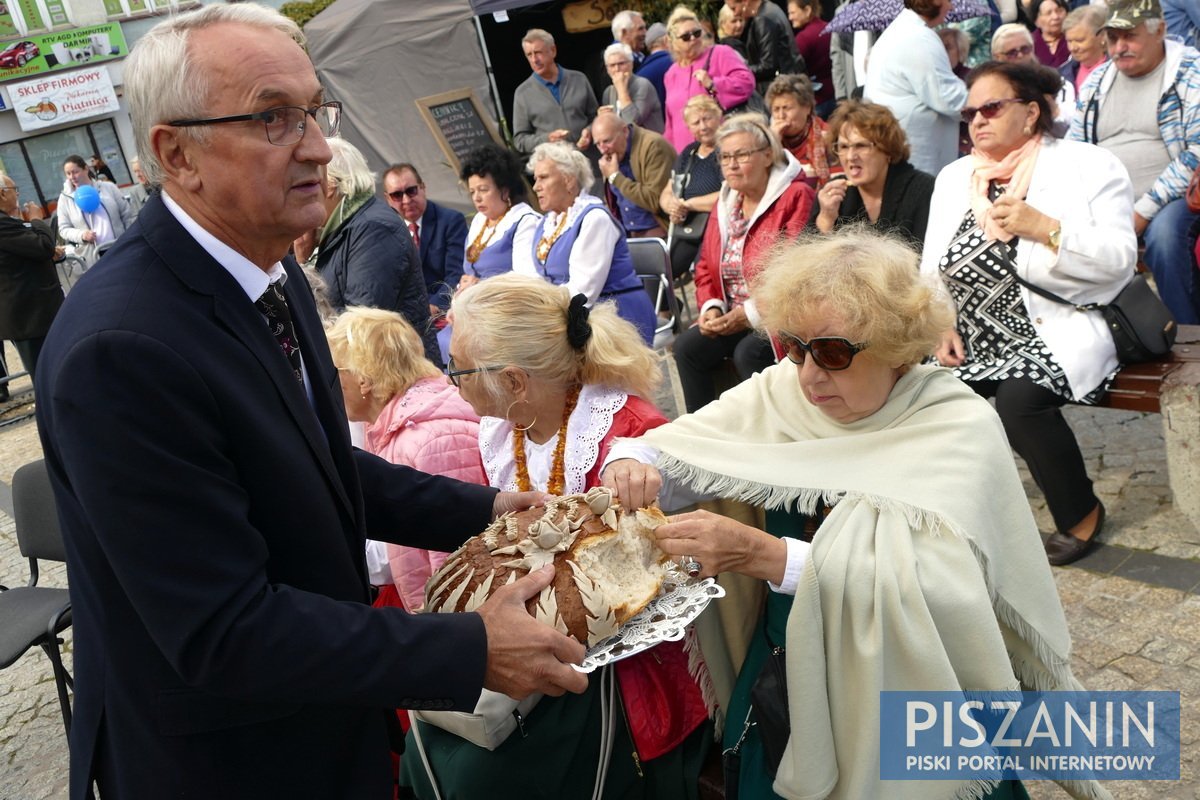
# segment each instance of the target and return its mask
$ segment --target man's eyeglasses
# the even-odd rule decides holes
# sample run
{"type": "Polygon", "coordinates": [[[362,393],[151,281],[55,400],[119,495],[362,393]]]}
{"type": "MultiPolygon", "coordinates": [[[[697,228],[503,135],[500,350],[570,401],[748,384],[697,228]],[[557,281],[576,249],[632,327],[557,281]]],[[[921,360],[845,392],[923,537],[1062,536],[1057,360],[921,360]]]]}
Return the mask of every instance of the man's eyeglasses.
{"type": "Polygon", "coordinates": [[[976,108],[972,107],[965,108],[960,112],[962,120],[969,125],[972,123],[977,113],[981,114],[985,119],[992,119],[998,116],[1007,104],[1027,102],[1017,98],[1007,98],[988,102],[976,108]]]}
{"type": "Polygon", "coordinates": [[[841,371],[850,367],[854,357],[868,346],[867,343],[853,343],[843,337],[815,337],[807,342],[789,333],[779,332],[778,337],[785,348],[787,358],[794,363],[803,364],[807,353],[811,355],[816,365],[823,370],[832,371],[841,371]]]}
{"type": "Polygon", "coordinates": [[[280,106],[253,113],[213,118],[172,120],[167,124],[177,127],[188,127],[256,120],[263,121],[268,141],[273,145],[288,146],[301,141],[306,131],[309,117],[313,119],[319,132],[326,138],[336,136],[339,130],[342,104],[336,100],[309,108],[294,106],[280,106]]]}
{"type": "Polygon", "coordinates": [[[763,147],[752,149],[719,154],[719,162],[722,166],[726,166],[736,163],[739,165],[745,165],[754,154],[761,152],[769,148],[763,147]]]}
{"type": "Polygon", "coordinates": [[[471,374],[501,370],[504,366],[490,366],[465,369],[460,370],[455,368],[454,358],[451,356],[448,361],[446,374],[452,383],[456,388],[461,388],[460,380],[460,376],[471,374]]]}
{"type": "Polygon", "coordinates": [[[862,142],[848,143],[838,142],[834,147],[836,154],[840,157],[846,157],[852,155],[862,156],[875,149],[876,145],[872,142],[862,142]]]}
{"type": "Polygon", "coordinates": [[[1020,58],[1029,56],[1034,50],[1033,45],[1023,45],[997,54],[1000,58],[1011,61],[1020,58]]]}
{"type": "Polygon", "coordinates": [[[695,39],[702,37],[704,32],[702,28],[698,28],[693,30],[679,34],[678,39],[683,42],[689,42],[695,39]]]}
{"type": "Polygon", "coordinates": [[[408,197],[410,199],[414,199],[419,193],[421,189],[421,184],[417,184],[402,189],[398,189],[388,193],[389,197],[398,202],[404,197],[408,197]]]}

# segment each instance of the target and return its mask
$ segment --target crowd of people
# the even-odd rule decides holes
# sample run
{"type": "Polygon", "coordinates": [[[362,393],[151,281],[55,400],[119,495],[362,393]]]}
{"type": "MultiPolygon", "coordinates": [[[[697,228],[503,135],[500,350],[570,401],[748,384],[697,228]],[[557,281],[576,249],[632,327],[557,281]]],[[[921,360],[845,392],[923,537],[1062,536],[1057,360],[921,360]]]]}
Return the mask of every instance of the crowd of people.
{"type": "MultiPolygon", "coordinates": [[[[256,4],[213,5],[161,22],[135,45],[124,70],[145,189],[128,198],[77,155],[66,159],[56,221],[62,241],[108,250],[65,299],[53,290],[54,234],[41,222],[22,222],[11,178],[0,189],[0,267],[28,260],[40,270],[24,290],[41,304],[12,335],[37,384],[39,430],[66,540],[76,632],[71,795],[238,797],[262,796],[694,798],[704,759],[725,753],[727,788],[746,797],[925,797],[929,786],[880,782],[878,685],[900,690],[1074,689],[1068,634],[1050,568],[1087,556],[1106,521],[1062,405],[1099,402],[1121,364],[1100,315],[1075,308],[1115,298],[1143,260],[1179,323],[1200,323],[1194,212],[1184,194],[1200,163],[1200,29],[1159,0],[992,2],[994,18],[945,27],[951,0],[910,0],[867,51],[828,31],[817,0],[726,0],[716,27],[685,5],[653,24],[633,10],[617,13],[603,58],[609,86],[560,65],[554,36],[534,28],[520,42],[532,74],[515,89],[511,143],[479,146],[459,166],[472,217],[428,198],[421,174],[438,166],[396,161],[377,176],[357,147],[340,137],[342,104],[324,94],[293,22],[256,4]],[[702,499],[655,531],[661,549],[705,578],[731,575],[723,620],[584,677],[583,647],[525,612],[553,578],[542,569],[497,590],[475,613],[422,615],[425,584],[450,552],[499,514],[605,486],[627,507],[702,499]],[[676,278],[694,281],[698,317],[670,345],[687,411],[671,422],[652,403],[662,371],[654,337],[660,316],[636,271],[630,241],[664,239],[676,278]],[[791,734],[781,754],[755,720],[754,684],[770,659],[785,653],[791,734]],[[488,700],[527,699],[514,732],[486,747],[411,711],[487,715],[488,700]],[[1056,526],[1041,540],[1011,453],[1027,461],[1056,526]]],[[[1019,781],[982,779],[950,788],[959,797],[1027,798],[1019,781]]],[[[1075,797],[1109,797],[1094,781],[1067,783],[1075,797]]]]}

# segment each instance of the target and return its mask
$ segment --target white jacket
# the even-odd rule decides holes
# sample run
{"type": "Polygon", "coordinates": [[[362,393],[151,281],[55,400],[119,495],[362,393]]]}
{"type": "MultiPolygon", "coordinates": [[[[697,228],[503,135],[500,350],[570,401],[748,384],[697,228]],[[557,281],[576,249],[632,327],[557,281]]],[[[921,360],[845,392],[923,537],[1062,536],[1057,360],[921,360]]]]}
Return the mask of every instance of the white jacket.
{"type": "MultiPolygon", "coordinates": [[[[1066,299],[1083,304],[1112,300],[1133,276],[1136,263],[1136,237],[1132,228],[1133,189],[1125,167],[1110,152],[1093,145],[1044,137],[1025,200],[1030,206],[1062,222],[1061,247],[1057,254],[1047,246],[1020,238],[1015,263],[1020,277],[1066,299]]],[[[1074,399],[1079,400],[1097,387],[1118,364],[1112,340],[1098,312],[1081,312],[1038,296],[1022,286],[1021,295],[1037,332],[1066,374],[1074,399]]],[[[942,170],[935,183],[921,265],[923,275],[940,275],[939,266],[970,204],[971,157],[962,158],[942,170]]]]}
{"type": "MultiPolygon", "coordinates": [[[[82,235],[90,228],[74,198],[75,188],[70,182],[65,182],[57,204],[58,235],[66,242],[78,245],[82,243],[82,235]]],[[[135,213],[118,188],[110,182],[97,180],[91,184],[99,194],[102,205],[106,211],[113,229],[114,239],[120,238],[123,233],[134,221],[135,213]]]]}
{"type": "Polygon", "coordinates": [[[910,162],[918,169],[935,175],[957,157],[960,113],[967,100],[967,87],[952,71],[945,49],[936,33],[913,11],[905,8],[885,30],[871,50],[864,95],[867,100],[887,106],[894,113],[905,132],[911,149],[910,162]]]}

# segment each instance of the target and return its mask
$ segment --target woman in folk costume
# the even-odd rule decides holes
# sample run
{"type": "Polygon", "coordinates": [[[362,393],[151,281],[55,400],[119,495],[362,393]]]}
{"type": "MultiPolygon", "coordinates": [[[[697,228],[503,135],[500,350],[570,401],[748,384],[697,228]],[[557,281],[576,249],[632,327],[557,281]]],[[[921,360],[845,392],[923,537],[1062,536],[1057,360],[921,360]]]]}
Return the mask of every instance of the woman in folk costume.
{"type": "MultiPolygon", "coordinates": [[[[880,691],[1079,690],[1069,666],[1070,645],[1064,615],[1000,421],[989,405],[943,368],[919,365],[951,318],[935,287],[917,275],[915,253],[897,240],[853,227],[786,247],[777,253],[752,288],[766,327],[786,349],[788,359],[730,390],[712,404],[630,442],[617,442],[604,476],[624,502],[636,504],[656,495],[664,476],[700,492],[767,507],[766,531],[703,510],[676,516],[655,532],[664,551],[697,562],[702,577],[729,571],[768,581],[772,589],[745,660],[703,629],[700,638],[725,714],[725,746],[735,746],[744,731],[751,687],[766,657],[767,641],[785,646],[791,734],[776,774],[768,772],[753,728],[742,743],[741,797],[806,798],[1027,798],[1019,781],[880,781],[880,691]],[[656,468],[647,464],[647,445],[657,451],[656,468]],[[736,680],[721,669],[741,663],[736,680]]],[[[1099,784],[1078,782],[1065,787],[1077,797],[1108,798],[1099,784]]]]}
{"type": "MultiPolygon", "coordinates": [[[[655,356],[611,302],[588,309],[583,295],[570,296],[569,289],[515,273],[490,278],[455,295],[451,312],[453,327],[448,375],[480,416],[480,448],[488,482],[494,487],[523,486],[557,495],[580,493],[599,484],[600,468],[615,437],[635,437],[667,421],[648,400],[661,373],[655,356]]],[[[600,670],[592,674],[585,694],[542,698],[523,721],[523,727],[490,751],[439,728],[421,723],[419,732],[429,761],[428,771],[416,757],[417,747],[407,748],[403,778],[421,799],[435,797],[429,775],[436,779],[441,798],[517,798],[521,800],[601,797],[613,800],[695,798],[700,767],[711,740],[706,703],[700,685],[708,681],[696,645],[670,641],[613,665],[619,700],[610,708],[603,702],[601,684],[613,679],[600,670]]]]}

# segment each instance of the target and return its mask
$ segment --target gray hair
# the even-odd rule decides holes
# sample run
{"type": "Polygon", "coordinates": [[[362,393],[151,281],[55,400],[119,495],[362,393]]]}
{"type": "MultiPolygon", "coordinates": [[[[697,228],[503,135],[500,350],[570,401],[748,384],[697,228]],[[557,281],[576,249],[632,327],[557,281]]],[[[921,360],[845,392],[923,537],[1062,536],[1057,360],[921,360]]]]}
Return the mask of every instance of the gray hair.
{"type": "Polygon", "coordinates": [[[542,29],[533,28],[527,31],[521,41],[523,46],[534,41],[540,42],[549,47],[555,46],[555,41],[552,35],[548,32],[542,29]]]}
{"type": "Polygon", "coordinates": [[[1102,4],[1092,4],[1079,7],[1071,11],[1064,20],[1063,31],[1065,32],[1081,25],[1086,25],[1094,33],[1098,33],[1106,21],[1108,13],[1106,6],[1102,4]]]}
{"type": "Polygon", "coordinates": [[[1152,35],[1158,35],[1165,25],[1165,20],[1161,17],[1154,18],[1149,18],[1144,20],[1144,24],[1147,32],[1152,35]]]}
{"type": "Polygon", "coordinates": [[[611,26],[612,33],[614,38],[619,40],[623,34],[634,26],[636,19],[643,18],[639,12],[631,10],[624,10],[617,13],[614,17],[611,26]]]}
{"type": "Polygon", "coordinates": [[[596,179],[590,162],[585,155],[567,143],[561,142],[547,142],[536,146],[529,159],[528,168],[531,172],[543,161],[550,161],[562,172],[565,177],[575,182],[577,193],[586,193],[596,179]]]}
{"type": "MultiPolygon", "coordinates": [[[[250,3],[226,5],[210,5],[160,22],[144,35],[131,50],[124,67],[125,93],[128,99],[137,150],[143,159],[142,169],[150,185],[161,186],[163,170],[150,140],[150,131],[156,125],[170,120],[203,117],[210,99],[210,78],[197,68],[196,57],[189,44],[192,33],[219,24],[235,24],[282,32],[302,47],[306,44],[304,34],[296,23],[271,8],[250,3]]],[[[203,143],[208,137],[204,127],[179,129],[181,134],[203,143]]]]}
{"type": "Polygon", "coordinates": [[[772,164],[776,166],[784,166],[788,161],[778,136],[767,124],[762,115],[755,112],[736,114],[728,118],[716,132],[715,139],[719,149],[722,141],[732,135],[740,133],[749,134],[754,140],[757,147],[769,147],[771,151],[772,164]]]}
{"type": "Polygon", "coordinates": [[[1031,45],[1033,44],[1033,39],[1029,29],[1020,23],[1008,23],[999,26],[993,35],[991,41],[991,51],[994,56],[999,53],[999,45],[1007,38],[1011,36],[1019,36],[1031,45]]]}
{"type": "Polygon", "coordinates": [[[965,62],[971,43],[971,38],[964,30],[954,27],[946,27],[938,30],[937,33],[945,45],[946,41],[952,39],[959,50],[961,60],[965,62]]]}
{"type": "Polygon", "coordinates": [[[621,55],[626,62],[633,62],[633,53],[631,48],[627,45],[621,42],[616,42],[606,47],[603,54],[604,62],[606,66],[610,56],[617,54],[621,55]]]}
{"type": "Polygon", "coordinates": [[[327,178],[331,180],[339,193],[348,198],[367,192],[374,192],[376,175],[370,170],[362,153],[353,145],[341,138],[331,138],[326,140],[332,152],[332,158],[326,168],[327,178]]]}

